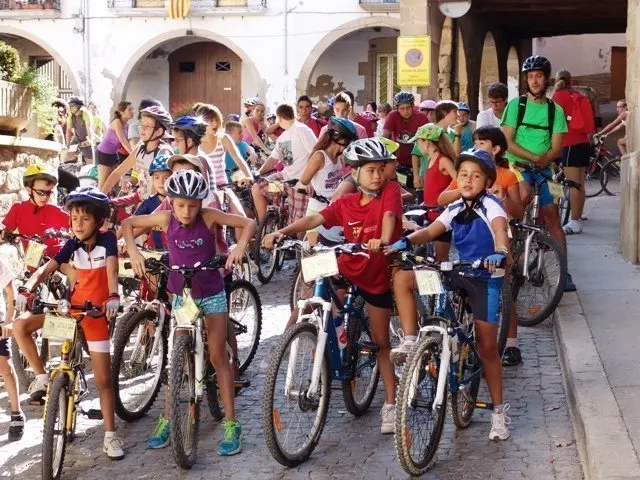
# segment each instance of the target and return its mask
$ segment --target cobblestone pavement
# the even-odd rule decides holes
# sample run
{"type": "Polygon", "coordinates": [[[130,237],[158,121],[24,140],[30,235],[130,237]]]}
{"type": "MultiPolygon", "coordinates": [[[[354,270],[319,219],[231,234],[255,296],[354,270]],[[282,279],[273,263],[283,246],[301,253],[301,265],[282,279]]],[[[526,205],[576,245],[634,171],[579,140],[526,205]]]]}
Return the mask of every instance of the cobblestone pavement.
{"type": "MultiPolygon", "coordinates": [[[[333,390],[328,420],[318,446],[309,461],[295,469],[286,469],[273,460],[264,443],[261,426],[261,396],[268,354],[275,344],[289,313],[287,302],[291,271],[285,267],[267,286],[259,286],[264,314],[262,337],[257,356],[247,373],[252,385],[236,399],[244,433],[243,452],[236,457],[224,458],[217,456],[217,445],[222,433],[220,425],[212,419],[204,401],[201,420],[198,462],[189,472],[175,466],[170,449],[146,451],[146,438],[163,406],[163,393],[149,414],[138,422],[129,424],[118,420],[118,434],[124,439],[126,456],[121,462],[111,462],[102,452],[102,426],[79,415],[76,441],[67,448],[63,478],[90,480],[114,477],[157,480],[173,478],[198,479],[228,478],[241,479],[266,479],[337,478],[362,479],[408,478],[396,460],[393,436],[381,436],[379,411],[383,402],[380,388],[369,412],[361,418],[354,418],[345,411],[340,390],[333,390]]],[[[489,442],[490,414],[486,411],[476,411],[472,424],[467,430],[456,431],[449,419],[439,449],[438,463],[423,479],[547,479],[570,480],[583,478],[568,411],[551,325],[548,321],[534,329],[522,329],[520,336],[524,365],[505,370],[505,401],[511,404],[512,438],[502,443],[489,442]]],[[[24,408],[28,419],[23,441],[11,444],[7,443],[8,419],[5,394],[2,390],[0,397],[0,476],[24,480],[39,478],[41,465],[42,408],[28,406],[24,408]]],[[[97,407],[96,393],[93,387],[91,394],[97,407]]],[[[484,386],[480,396],[486,397],[484,386]]]]}

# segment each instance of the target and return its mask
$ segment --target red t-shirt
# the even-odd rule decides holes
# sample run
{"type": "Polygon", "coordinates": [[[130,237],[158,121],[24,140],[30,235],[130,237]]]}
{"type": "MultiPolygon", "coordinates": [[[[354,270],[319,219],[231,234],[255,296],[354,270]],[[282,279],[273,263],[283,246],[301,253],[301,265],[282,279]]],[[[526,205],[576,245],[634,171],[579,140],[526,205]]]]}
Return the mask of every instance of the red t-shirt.
{"type": "MultiPolygon", "coordinates": [[[[570,94],[579,95],[579,92],[574,92],[569,89],[561,89],[553,95],[552,100],[562,108],[566,117],[570,116],[573,109],[573,100],[570,94]]],[[[590,143],[590,140],[587,134],[573,131],[569,128],[567,133],[564,134],[563,139],[563,146],[566,147],[586,143],[590,143]]]]}
{"type": "MultiPolygon", "coordinates": [[[[319,213],[325,218],[324,227],[329,228],[335,226],[343,227],[346,241],[352,243],[365,243],[371,239],[381,238],[383,214],[390,211],[396,215],[396,221],[391,239],[393,243],[402,236],[402,202],[400,185],[396,182],[388,182],[384,185],[380,197],[375,198],[365,205],[359,204],[363,193],[356,193],[344,195],[319,213]]],[[[369,252],[370,257],[345,255],[341,255],[338,260],[339,270],[348,280],[369,293],[380,294],[388,292],[390,288],[391,274],[389,259],[382,252],[378,253],[369,252]]]]}
{"type": "Polygon", "coordinates": [[[368,139],[374,136],[375,134],[374,130],[373,125],[370,119],[367,118],[360,114],[356,114],[355,119],[354,121],[365,128],[367,135],[368,139]]]}
{"type": "MultiPolygon", "coordinates": [[[[17,230],[20,234],[27,236],[43,236],[46,229],[52,228],[56,230],[69,229],[70,225],[69,214],[57,206],[49,204],[37,209],[34,204],[29,201],[14,204],[3,221],[4,226],[8,231],[13,232],[17,230]]],[[[55,256],[60,250],[65,242],[56,238],[44,240],[47,247],[45,254],[50,257],[55,256]]],[[[24,242],[25,248],[28,242],[24,242]]]]}
{"type": "Polygon", "coordinates": [[[425,113],[415,111],[409,119],[405,119],[399,114],[397,110],[394,110],[386,117],[383,129],[392,132],[392,140],[400,143],[400,147],[395,154],[398,160],[401,165],[412,166],[411,157],[411,152],[414,144],[408,144],[408,140],[414,136],[418,128],[423,125],[428,123],[428,119],[425,113]]]}
{"type": "Polygon", "coordinates": [[[317,138],[319,138],[322,127],[326,125],[328,123],[323,120],[317,118],[311,117],[310,118],[307,122],[302,122],[310,128],[311,128],[317,138]]]}
{"type": "MultiPolygon", "coordinates": [[[[424,178],[424,200],[423,204],[427,206],[434,206],[438,205],[438,198],[443,191],[447,189],[452,179],[447,173],[443,173],[440,169],[440,161],[443,155],[439,153],[436,159],[432,166],[425,169],[424,178]]],[[[432,223],[438,217],[440,213],[436,211],[430,211],[427,216],[432,223]]]]}

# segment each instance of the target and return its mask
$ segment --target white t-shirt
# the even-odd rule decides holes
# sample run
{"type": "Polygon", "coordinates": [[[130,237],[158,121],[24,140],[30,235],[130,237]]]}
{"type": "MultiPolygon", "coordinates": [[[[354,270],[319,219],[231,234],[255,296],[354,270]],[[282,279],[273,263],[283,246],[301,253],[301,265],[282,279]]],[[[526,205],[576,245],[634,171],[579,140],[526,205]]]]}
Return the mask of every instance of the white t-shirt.
{"type": "Polygon", "coordinates": [[[275,159],[281,161],[284,166],[282,173],[284,181],[299,179],[307,164],[311,152],[317,140],[312,130],[308,126],[296,120],[292,125],[279,136],[276,141],[275,147],[270,157],[275,159]]]}
{"type": "Polygon", "coordinates": [[[490,107],[489,109],[483,111],[478,114],[476,122],[476,129],[481,127],[485,127],[487,126],[492,127],[496,127],[501,128],[501,120],[498,116],[497,118],[490,107]]]}
{"type": "Polygon", "coordinates": [[[139,129],[140,124],[138,120],[132,120],[128,125],[127,139],[129,140],[133,138],[135,138],[139,139],[140,138],[140,134],[139,129]]]}
{"type": "Polygon", "coordinates": [[[6,308],[5,301],[3,293],[4,288],[14,279],[14,274],[12,270],[0,258],[0,322],[5,321],[6,308]]]}

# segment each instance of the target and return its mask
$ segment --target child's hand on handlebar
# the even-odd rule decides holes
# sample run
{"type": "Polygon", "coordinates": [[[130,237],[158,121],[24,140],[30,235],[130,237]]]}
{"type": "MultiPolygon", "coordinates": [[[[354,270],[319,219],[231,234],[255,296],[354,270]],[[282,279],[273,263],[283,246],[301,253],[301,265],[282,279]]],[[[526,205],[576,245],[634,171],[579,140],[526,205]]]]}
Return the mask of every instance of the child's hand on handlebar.
{"type": "Polygon", "coordinates": [[[506,258],[505,253],[497,252],[493,254],[486,257],[484,262],[484,266],[486,270],[492,273],[496,271],[499,267],[500,269],[506,258]]]}
{"type": "Polygon", "coordinates": [[[109,296],[105,304],[105,311],[107,318],[114,318],[117,314],[120,307],[120,298],[118,294],[112,292],[109,296]]]}
{"type": "Polygon", "coordinates": [[[145,259],[140,252],[136,249],[135,253],[132,256],[130,251],[130,260],[131,266],[135,274],[140,278],[144,276],[146,272],[145,259]]]}
{"type": "Polygon", "coordinates": [[[384,245],[382,240],[380,239],[371,239],[365,244],[368,249],[375,253],[379,252],[384,245]]]}
{"type": "Polygon", "coordinates": [[[407,237],[403,237],[385,249],[385,255],[389,255],[394,253],[403,251],[407,251],[411,249],[411,244],[407,237]]]}
{"type": "Polygon", "coordinates": [[[277,231],[272,233],[271,233],[264,236],[262,240],[262,246],[265,248],[269,249],[273,249],[274,248],[276,243],[280,241],[284,236],[283,234],[277,231]]]}

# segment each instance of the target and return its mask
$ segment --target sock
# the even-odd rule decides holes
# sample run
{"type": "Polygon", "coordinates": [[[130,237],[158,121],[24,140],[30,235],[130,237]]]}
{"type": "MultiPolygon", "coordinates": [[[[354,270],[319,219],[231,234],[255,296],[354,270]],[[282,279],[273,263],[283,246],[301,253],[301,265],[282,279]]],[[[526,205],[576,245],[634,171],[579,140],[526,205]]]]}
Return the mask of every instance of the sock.
{"type": "Polygon", "coordinates": [[[115,438],[115,431],[105,431],[104,433],[104,437],[105,441],[109,439],[115,438]]]}
{"type": "Polygon", "coordinates": [[[404,338],[405,341],[411,341],[415,342],[417,339],[417,335],[405,335],[404,338]]]}
{"type": "Polygon", "coordinates": [[[506,343],[506,348],[515,347],[517,347],[518,343],[517,341],[517,337],[513,338],[507,338],[506,343]]]}
{"type": "Polygon", "coordinates": [[[503,408],[503,404],[498,404],[500,405],[494,405],[493,409],[493,413],[497,413],[498,414],[502,413],[503,408]]]}

